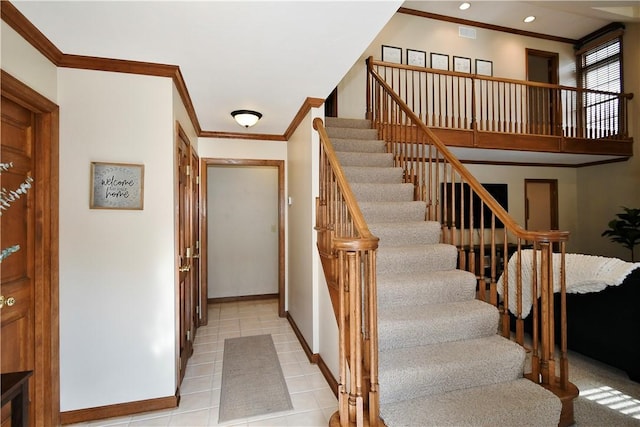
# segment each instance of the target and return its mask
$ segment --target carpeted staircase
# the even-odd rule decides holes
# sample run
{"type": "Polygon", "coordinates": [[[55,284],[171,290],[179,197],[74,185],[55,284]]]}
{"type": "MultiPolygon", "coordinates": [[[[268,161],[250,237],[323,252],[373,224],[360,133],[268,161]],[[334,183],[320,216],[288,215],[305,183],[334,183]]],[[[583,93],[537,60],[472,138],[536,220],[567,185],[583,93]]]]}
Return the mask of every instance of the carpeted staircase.
{"type": "Polygon", "coordinates": [[[496,308],[475,298],[476,280],[473,274],[456,269],[457,251],[454,246],[440,243],[441,227],[439,223],[425,220],[426,203],[413,200],[413,185],[402,183],[402,169],[393,167],[392,155],[386,152],[384,142],[377,140],[377,131],[365,120],[326,118],[326,128],[351,187],[372,233],[380,238],[377,260],[380,412],[386,426],[469,425],[515,425],[556,426],[560,418],[561,402],[555,395],[522,376],[526,354],[522,347],[498,335],[498,312],[496,308]]]}

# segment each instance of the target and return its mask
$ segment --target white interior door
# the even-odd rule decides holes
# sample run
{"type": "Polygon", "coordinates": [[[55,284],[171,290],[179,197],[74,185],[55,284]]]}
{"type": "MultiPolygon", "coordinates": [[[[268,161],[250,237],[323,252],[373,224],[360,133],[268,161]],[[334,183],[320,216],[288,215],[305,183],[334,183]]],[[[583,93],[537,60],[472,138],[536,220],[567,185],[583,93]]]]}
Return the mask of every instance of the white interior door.
{"type": "Polygon", "coordinates": [[[208,248],[208,298],[218,298],[257,295],[278,294],[279,255],[278,250],[279,223],[278,208],[278,168],[273,166],[216,166],[208,166],[207,176],[208,248]]]}

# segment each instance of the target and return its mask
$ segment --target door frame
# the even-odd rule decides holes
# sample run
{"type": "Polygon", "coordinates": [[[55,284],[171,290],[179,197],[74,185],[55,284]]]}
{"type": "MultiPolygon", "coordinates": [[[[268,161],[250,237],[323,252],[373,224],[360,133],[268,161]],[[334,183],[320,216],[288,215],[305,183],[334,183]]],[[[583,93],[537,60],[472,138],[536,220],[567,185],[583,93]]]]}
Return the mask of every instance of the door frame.
{"type": "Polygon", "coordinates": [[[202,301],[203,307],[206,307],[206,302],[208,298],[208,253],[207,216],[208,166],[237,166],[241,167],[262,166],[268,166],[277,167],[278,171],[278,313],[280,317],[286,317],[285,305],[286,293],[285,286],[285,208],[286,204],[285,200],[284,177],[284,160],[229,159],[215,158],[202,158],[200,170],[201,212],[201,221],[202,227],[200,233],[201,241],[200,258],[201,268],[201,283],[206,284],[202,286],[202,301]]]}
{"type": "Polygon", "coordinates": [[[35,140],[35,185],[34,204],[36,223],[34,281],[35,288],[34,301],[36,309],[34,313],[35,361],[33,378],[34,399],[32,410],[34,425],[59,425],[60,411],[59,356],[59,117],[59,106],[2,70],[1,75],[1,95],[32,111],[35,122],[34,136],[35,140]]]}

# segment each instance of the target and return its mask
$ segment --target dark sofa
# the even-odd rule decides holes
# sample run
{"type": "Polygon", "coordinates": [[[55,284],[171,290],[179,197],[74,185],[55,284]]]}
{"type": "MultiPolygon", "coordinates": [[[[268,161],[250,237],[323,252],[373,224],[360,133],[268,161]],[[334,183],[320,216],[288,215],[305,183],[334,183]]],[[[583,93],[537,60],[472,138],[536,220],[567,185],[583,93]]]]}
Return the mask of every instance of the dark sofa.
{"type": "MultiPolygon", "coordinates": [[[[631,272],[619,286],[610,286],[599,292],[580,294],[567,293],[567,343],[568,349],[625,371],[633,381],[640,382],[640,267],[631,272]]],[[[554,304],[556,319],[559,319],[560,303],[560,295],[556,293],[554,304]]],[[[530,315],[525,321],[525,330],[531,332],[530,315]]],[[[556,321],[556,341],[560,342],[559,322],[556,321]]]]}

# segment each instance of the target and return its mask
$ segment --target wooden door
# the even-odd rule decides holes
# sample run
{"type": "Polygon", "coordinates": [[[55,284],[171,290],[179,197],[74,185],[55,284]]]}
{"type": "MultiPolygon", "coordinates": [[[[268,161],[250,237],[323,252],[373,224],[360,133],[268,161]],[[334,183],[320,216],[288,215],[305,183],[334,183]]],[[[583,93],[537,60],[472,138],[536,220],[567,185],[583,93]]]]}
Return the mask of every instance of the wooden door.
{"type": "MultiPolygon", "coordinates": [[[[559,135],[559,129],[556,129],[557,125],[561,123],[561,117],[560,106],[556,97],[557,93],[553,90],[546,87],[538,87],[534,86],[529,88],[528,104],[529,114],[530,132],[546,135],[559,135]]],[[[527,61],[526,65],[527,75],[527,81],[552,84],[557,85],[559,81],[559,57],[558,53],[542,51],[531,49],[526,49],[526,53],[527,61]]]]}
{"type": "Polygon", "coordinates": [[[558,184],[557,180],[553,179],[548,180],[544,179],[525,179],[525,229],[537,231],[559,230],[558,217],[558,184]]]}
{"type": "Polygon", "coordinates": [[[193,289],[191,265],[192,246],[191,225],[191,196],[190,167],[191,157],[188,141],[183,134],[179,133],[177,144],[178,198],[178,207],[176,228],[177,232],[178,248],[176,260],[178,276],[179,326],[179,382],[184,376],[187,362],[193,351],[192,341],[193,327],[193,289]]]}
{"type": "MultiPolygon", "coordinates": [[[[0,277],[0,298],[2,346],[1,369],[2,373],[35,370],[35,320],[34,255],[36,231],[35,226],[34,206],[35,190],[33,181],[34,177],[34,138],[33,125],[34,117],[32,112],[3,97],[1,106],[2,112],[1,178],[2,190],[1,233],[0,238],[3,255],[0,277]]],[[[5,407],[2,412],[3,426],[10,411],[5,407]]],[[[31,385],[30,392],[32,400],[34,389],[31,385]]]]}
{"type": "Polygon", "coordinates": [[[191,150],[191,165],[190,172],[191,194],[191,216],[190,220],[191,226],[191,260],[192,300],[192,315],[193,335],[195,335],[198,326],[202,324],[206,324],[206,314],[207,306],[201,304],[202,299],[201,296],[202,291],[200,277],[200,213],[199,190],[199,159],[194,150],[191,150]]]}
{"type": "MultiPolygon", "coordinates": [[[[58,318],[58,106],[5,72],[1,70],[1,144],[0,161],[4,164],[13,163],[12,167],[2,171],[0,177],[0,187],[15,191],[30,176],[33,180],[30,188],[10,205],[9,209],[0,211],[0,247],[4,249],[19,244],[21,249],[5,258],[0,265],[0,294],[6,298],[0,310],[1,366],[2,373],[25,369],[34,371],[29,380],[30,402],[29,417],[33,425],[59,425],[59,343],[58,318]]],[[[2,408],[2,420],[6,419],[9,409],[2,408]]]]}

